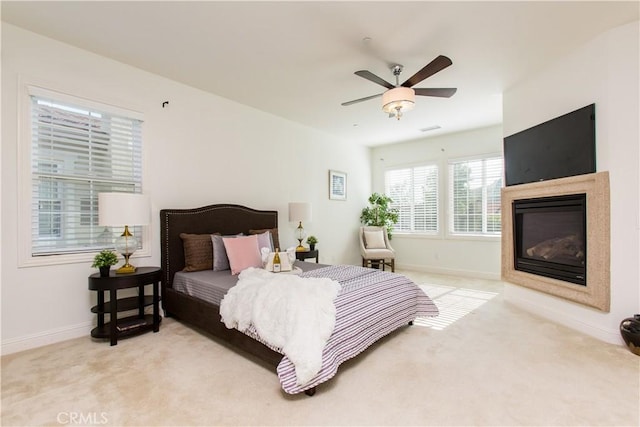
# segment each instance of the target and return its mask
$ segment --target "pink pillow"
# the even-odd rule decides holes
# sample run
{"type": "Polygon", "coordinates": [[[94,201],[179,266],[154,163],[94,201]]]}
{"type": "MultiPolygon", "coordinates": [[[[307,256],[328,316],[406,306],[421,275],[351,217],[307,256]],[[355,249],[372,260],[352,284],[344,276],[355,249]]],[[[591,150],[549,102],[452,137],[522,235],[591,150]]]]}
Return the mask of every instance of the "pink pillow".
{"type": "Polygon", "coordinates": [[[243,270],[250,267],[262,268],[262,261],[258,245],[258,235],[252,235],[250,236],[246,236],[231,238],[223,237],[223,241],[227,254],[232,274],[234,275],[238,274],[243,270]]]}

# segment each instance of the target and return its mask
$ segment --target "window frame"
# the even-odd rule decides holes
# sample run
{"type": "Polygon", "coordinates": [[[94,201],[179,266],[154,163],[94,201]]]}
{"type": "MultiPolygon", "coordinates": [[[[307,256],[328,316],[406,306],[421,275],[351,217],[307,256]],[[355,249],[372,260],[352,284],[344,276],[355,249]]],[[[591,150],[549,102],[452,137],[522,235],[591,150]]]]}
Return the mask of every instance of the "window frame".
{"type": "MultiPolygon", "coordinates": [[[[475,240],[501,240],[501,230],[497,232],[468,232],[454,231],[455,222],[454,215],[454,186],[453,165],[457,163],[469,162],[481,160],[498,159],[502,160],[502,184],[500,188],[504,188],[504,161],[503,154],[498,152],[494,152],[471,156],[451,158],[447,159],[447,212],[446,219],[447,223],[446,232],[447,237],[452,239],[475,240]]],[[[482,216],[483,230],[487,220],[487,215],[486,208],[487,204],[486,183],[483,186],[482,216]]],[[[502,211],[501,213],[501,223],[502,221],[502,211]]]]}
{"type": "MultiPolygon", "coordinates": [[[[442,205],[442,183],[441,164],[437,161],[426,161],[424,162],[392,166],[384,169],[383,177],[384,185],[384,194],[390,197],[392,196],[387,191],[387,173],[400,170],[407,169],[413,170],[422,167],[435,167],[437,181],[436,186],[437,192],[435,200],[436,206],[436,231],[431,231],[399,230],[394,227],[393,232],[394,236],[398,235],[405,237],[438,237],[442,235],[442,217],[441,213],[442,205]]],[[[412,216],[412,228],[414,225],[414,219],[412,216]]]]}
{"type": "MultiPolygon", "coordinates": [[[[90,262],[98,250],[92,249],[70,253],[64,253],[45,255],[33,255],[32,235],[33,207],[34,201],[32,187],[33,183],[32,168],[31,95],[52,98],[59,102],[82,106],[143,121],[143,114],[133,109],[120,107],[98,95],[92,94],[91,100],[62,90],[49,88],[50,86],[31,80],[19,78],[19,85],[17,116],[18,123],[17,128],[18,149],[17,176],[18,185],[17,198],[17,251],[19,268],[40,266],[90,262]]],[[[143,226],[140,239],[144,243],[141,249],[135,252],[133,258],[151,257],[151,235],[149,226],[143,226]]],[[[140,184],[142,186],[145,180],[145,143],[142,147],[141,177],[140,184]]]]}

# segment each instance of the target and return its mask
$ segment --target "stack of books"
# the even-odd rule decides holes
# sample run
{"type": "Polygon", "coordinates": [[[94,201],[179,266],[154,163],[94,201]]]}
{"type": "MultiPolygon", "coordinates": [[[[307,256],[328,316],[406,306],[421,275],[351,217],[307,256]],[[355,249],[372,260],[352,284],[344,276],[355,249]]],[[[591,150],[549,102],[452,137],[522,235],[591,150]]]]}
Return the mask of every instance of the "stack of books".
{"type": "Polygon", "coordinates": [[[129,331],[128,330],[134,329],[146,324],[146,320],[143,318],[133,318],[129,319],[118,321],[116,328],[119,332],[129,331]]]}

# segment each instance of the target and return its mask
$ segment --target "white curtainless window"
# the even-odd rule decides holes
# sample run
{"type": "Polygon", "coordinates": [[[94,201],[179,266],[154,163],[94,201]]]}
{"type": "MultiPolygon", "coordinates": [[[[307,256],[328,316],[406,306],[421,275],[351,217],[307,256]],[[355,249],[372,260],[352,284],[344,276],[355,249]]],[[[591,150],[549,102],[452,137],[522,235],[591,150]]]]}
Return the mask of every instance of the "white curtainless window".
{"type": "Polygon", "coordinates": [[[481,235],[499,235],[501,231],[501,189],[503,185],[503,158],[499,156],[486,157],[467,160],[450,160],[449,165],[449,181],[450,189],[449,194],[450,200],[449,215],[450,232],[454,234],[481,235]]]}
{"type": "Polygon", "coordinates": [[[406,233],[419,233],[434,234],[438,232],[438,166],[433,164],[389,170],[385,173],[385,192],[393,201],[390,206],[399,210],[399,221],[394,227],[394,231],[406,233]]]}
{"type": "MultiPolygon", "coordinates": [[[[142,193],[142,117],[138,113],[34,87],[29,87],[30,133],[30,167],[31,257],[40,257],[96,251],[103,248],[112,247],[113,234],[111,229],[98,226],[98,192],[119,192],[142,193]]],[[[141,229],[133,230],[134,235],[142,236],[141,229]]]]}

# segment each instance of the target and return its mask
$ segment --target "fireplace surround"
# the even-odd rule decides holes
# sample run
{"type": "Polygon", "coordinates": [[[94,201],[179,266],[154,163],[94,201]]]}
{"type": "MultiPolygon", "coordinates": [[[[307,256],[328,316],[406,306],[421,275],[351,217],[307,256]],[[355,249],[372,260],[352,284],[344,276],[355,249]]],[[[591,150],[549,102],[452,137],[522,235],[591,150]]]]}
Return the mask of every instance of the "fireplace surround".
{"type": "MultiPolygon", "coordinates": [[[[595,173],[513,186],[502,188],[502,277],[505,281],[552,295],[608,312],[610,303],[610,215],[609,177],[608,172],[595,173]],[[514,211],[514,206],[522,205],[522,201],[579,199],[583,194],[584,198],[586,224],[584,228],[583,247],[583,254],[579,254],[579,249],[574,249],[576,260],[566,264],[574,264],[578,270],[581,263],[580,256],[584,256],[584,280],[571,280],[539,274],[517,267],[518,252],[522,253],[522,248],[516,248],[515,236],[518,227],[522,227],[514,211]]],[[[576,230],[571,230],[566,236],[574,236],[576,230]]],[[[543,237],[541,245],[551,240],[543,237]]],[[[525,260],[537,257],[524,255],[525,260]]]]}

